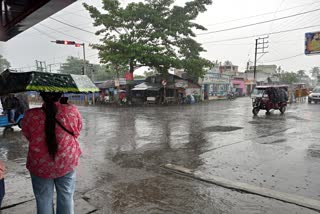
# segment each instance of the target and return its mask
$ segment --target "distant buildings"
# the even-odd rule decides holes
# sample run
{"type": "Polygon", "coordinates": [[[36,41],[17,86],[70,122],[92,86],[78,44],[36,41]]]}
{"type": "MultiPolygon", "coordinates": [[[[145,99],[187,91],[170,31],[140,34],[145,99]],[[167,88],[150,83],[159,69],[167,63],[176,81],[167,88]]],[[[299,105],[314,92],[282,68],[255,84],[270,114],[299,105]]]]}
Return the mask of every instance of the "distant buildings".
{"type": "Polygon", "coordinates": [[[240,66],[234,65],[222,65],[218,67],[220,68],[219,69],[220,73],[225,75],[232,76],[236,76],[238,74],[239,70],[238,71],[239,67],[240,66]]]}

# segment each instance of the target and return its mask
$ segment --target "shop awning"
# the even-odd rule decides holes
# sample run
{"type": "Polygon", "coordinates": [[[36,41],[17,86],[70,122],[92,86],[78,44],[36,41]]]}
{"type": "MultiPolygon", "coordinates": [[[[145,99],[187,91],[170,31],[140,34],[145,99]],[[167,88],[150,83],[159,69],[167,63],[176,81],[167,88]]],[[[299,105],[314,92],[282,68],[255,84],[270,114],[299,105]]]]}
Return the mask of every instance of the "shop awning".
{"type": "Polygon", "coordinates": [[[107,80],[102,82],[96,83],[94,84],[100,89],[114,88],[115,87],[115,83],[114,80],[107,80]]]}
{"type": "Polygon", "coordinates": [[[147,88],[133,88],[132,91],[143,91],[147,90],[147,88]]]}
{"type": "Polygon", "coordinates": [[[157,91],[161,89],[162,87],[162,85],[160,84],[152,83],[144,82],[142,83],[137,85],[131,90],[136,91],[146,91],[144,90],[153,91],[157,91]]]}

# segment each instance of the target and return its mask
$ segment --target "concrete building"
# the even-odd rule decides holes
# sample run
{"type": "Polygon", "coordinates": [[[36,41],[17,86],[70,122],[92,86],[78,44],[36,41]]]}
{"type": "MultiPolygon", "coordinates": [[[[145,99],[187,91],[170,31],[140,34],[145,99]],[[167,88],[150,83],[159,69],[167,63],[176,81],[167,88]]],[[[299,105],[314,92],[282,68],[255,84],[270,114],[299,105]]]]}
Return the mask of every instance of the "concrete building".
{"type": "Polygon", "coordinates": [[[239,70],[239,66],[235,65],[224,65],[222,66],[223,65],[219,66],[219,70],[221,74],[231,76],[237,76],[237,75],[239,71],[238,68],[239,70]]]}
{"type": "MultiPolygon", "coordinates": [[[[277,73],[277,65],[258,65],[256,68],[256,72],[259,73],[260,73],[272,74],[270,75],[275,74],[277,73]]],[[[254,70],[254,66],[250,66],[249,68],[250,69],[248,70],[253,72],[254,70]]]]}
{"type": "Polygon", "coordinates": [[[275,65],[258,65],[256,68],[256,79],[254,79],[254,66],[250,66],[249,69],[250,70],[246,70],[244,75],[245,75],[246,82],[245,80],[246,88],[246,93],[247,95],[251,94],[252,91],[256,84],[257,85],[276,84],[278,83],[279,79],[276,75],[277,73],[277,66],[275,65]]]}
{"type": "Polygon", "coordinates": [[[221,73],[218,67],[213,67],[215,68],[210,69],[204,76],[201,82],[202,84],[202,90],[204,95],[204,99],[214,99],[217,97],[227,96],[226,95],[230,89],[230,76],[221,73]]]}

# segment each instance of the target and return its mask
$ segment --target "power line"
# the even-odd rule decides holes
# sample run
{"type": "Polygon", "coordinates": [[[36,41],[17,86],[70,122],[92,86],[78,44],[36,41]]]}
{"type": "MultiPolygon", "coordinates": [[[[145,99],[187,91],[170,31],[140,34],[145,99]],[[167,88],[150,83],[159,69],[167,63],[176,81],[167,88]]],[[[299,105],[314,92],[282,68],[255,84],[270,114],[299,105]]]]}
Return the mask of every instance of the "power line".
{"type": "Polygon", "coordinates": [[[314,27],[319,27],[320,25],[314,25],[310,26],[298,28],[287,30],[280,31],[268,33],[254,35],[242,37],[228,39],[212,41],[202,42],[202,44],[206,44],[222,42],[229,41],[239,40],[251,38],[256,37],[268,35],[272,35],[277,34],[288,32],[300,30],[314,27]]]}
{"type": "Polygon", "coordinates": [[[55,21],[63,24],[76,29],[89,33],[96,35],[94,34],[96,33],[89,31],[88,31],[78,27],[72,25],[56,19],[52,17],[48,17],[51,19],[55,21]]]}
{"type": "Polygon", "coordinates": [[[249,24],[235,27],[223,29],[221,30],[213,31],[197,34],[196,34],[197,36],[210,34],[222,32],[238,29],[248,27],[257,25],[271,22],[280,20],[289,18],[306,14],[318,11],[320,10],[320,8],[313,10],[299,13],[291,15],[278,18],[268,20],[254,23],[249,24]]]}
{"type": "Polygon", "coordinates": [[[94,56],[99,55],[99,53],[97,53],[87,56],[87,58],[90,58],[94,56]]]}
{"type": "MultiPolygon", "coordinates": [[[[273,31],[280,30],[284,28],[284,27],[288,28],[286,29],[297,26],[305,26],[307,24],[314,24],[310,22],[313,20],[318,20],[313,16],[312,15],[312,20],[309,21],[308,18],[304,17],[296,17],[293,19],[288,19],[283,22],[282,22],[274,28],[272,28],[273,31]],[[307,20],[307,22],[303,22],[306,20],[307,20]]],[[[302,8],[304,9],[298,11],[299,13],[305,11],[306,8],[302,8]]],[[[279,39],[284,37],[286,34],[281,35],[283,36],[278,37],[279,39]]]]}
{"type": "Polygon", "coordinates": [[[35,27],[33,27],[33,29],[46,36],[51,39],[55,39],[53,40],[57,39],[48,34],[35,27]]]}
{"type": "MultiPolygon", "coordinates": [[[[253,18],[267,15],[274,14],[274,12],[269,12],[260,14],[257,15],[249,16],[241,18],[235,19],[230,20],[217,23],[206,25],[209,26],[214,26],[216,25],[228,23],[242,20],[253,18]]],[[[306,6],[315,4],[320,3],[320,2],[316,1],[318,2],[314,2],[310,4],[304,5],[300,5],[293,7],[277,11],[280,12],[281,12],[294,9],[297,8],[306,6]]]]}
{"type": "Polygon", "coordinates": [[[62,17],[68,15],[75,15],[86,19],[90,19],[90,17],[88,16],[84,16],[74,12],[69,11],[65,14],[62,14],[58,16],[54,16],[57,17],[62,17]]]}
{"type": "MultiPolygon", "coordinates": [[[[286,0],[282,0],[281,2],[275,11],[273,15],[273,18],[275,18],[280,8],[285,1],[286,0]]],[[[272,29],[273,23],[273,21],[270,25],[270,30],[268,31],[272,31],[273,27],[272,29]]]]}
{"type": "Polygon", "coordinates": [[[84,40],[80,38],[67,34],[63,32],[50,27],[43,24],[38,24],[40,25],[47,28],[59,33],[69,37],[71,37],[78,40],[87,42],[88,43],[92,43],[90,41],[84,40]]]}
{"type": "MultiPolygon", "coordinates": [[[[69,32],[77,30],[78,29],[71,29],[70,27],[62,26],[64,27],[60,27],[54,28],[58,30],[63,30],[65,32],[69,32]],[[69,30],[64,30],[67,29],[69,30]]],[[[93,25],[93,23],[91,22],[88,22],[84,23],[80,23],[76,25],[79,27],[92,27],[93,25]]]]}
{"type": "Polygon", "coordinates": [[[304,53],[300,54],[288,57],[280,59],[268,61],[264,63],[276,62],[290,59],[300,56],[305,55],[303,54],[304,53]]]}

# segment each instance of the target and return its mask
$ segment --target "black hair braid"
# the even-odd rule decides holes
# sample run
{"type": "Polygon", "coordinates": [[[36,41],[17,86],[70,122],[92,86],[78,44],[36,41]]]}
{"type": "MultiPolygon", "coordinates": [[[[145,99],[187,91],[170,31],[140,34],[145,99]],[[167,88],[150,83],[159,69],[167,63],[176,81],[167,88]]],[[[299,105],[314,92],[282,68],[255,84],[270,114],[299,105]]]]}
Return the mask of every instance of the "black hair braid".
{"type": "Polygon", "coordinates": [[[46,116],[45,125],[46,143],[47,143],[48,151],[51,157],[54,159],[58,149],[58,145],[56,141],[56,136],[55,131],[56,123],[55,119],[57,111],[54,102],[48,102],[46,103],[45,104],[45,110],[46,116]]]}
{"type": "Polygon", "coordinates": [[[48,152],[50,156],[54,159],[56,154],[58,150],[58,145],[57,143],[55,130],[56,126],[56,119],[57,109],[55,105],[55,102],[57,102],[61,96],[63,94],[59,93],[51,93],[41,92],[40,94],[43,99],[44,103],[44,109],[46,116],[45,125],[46,143],[48,148],[48,152]]]}

